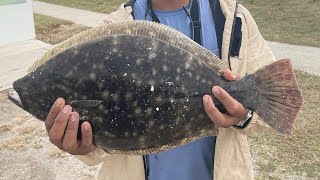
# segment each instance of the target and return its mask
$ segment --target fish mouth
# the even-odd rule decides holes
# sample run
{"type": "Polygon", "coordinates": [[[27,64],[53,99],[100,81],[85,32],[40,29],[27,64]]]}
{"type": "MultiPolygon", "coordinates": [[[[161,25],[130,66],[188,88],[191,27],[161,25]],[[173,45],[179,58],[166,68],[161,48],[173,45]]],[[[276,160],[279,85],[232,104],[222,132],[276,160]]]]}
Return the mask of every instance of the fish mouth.
{"type": "Polygon", "coordinates": [[[8,94],[8,97],[10,101],[11,101],[18,106],[23,109],[23,107],[19,94],[14,90],[10,90],[8,94]]]}

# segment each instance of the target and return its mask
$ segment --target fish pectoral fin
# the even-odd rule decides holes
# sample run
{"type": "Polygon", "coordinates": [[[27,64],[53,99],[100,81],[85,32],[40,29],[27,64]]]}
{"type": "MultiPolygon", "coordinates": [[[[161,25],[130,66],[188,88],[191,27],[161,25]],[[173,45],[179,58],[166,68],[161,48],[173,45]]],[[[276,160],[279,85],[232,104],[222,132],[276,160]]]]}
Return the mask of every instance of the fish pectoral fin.
{"type": "Polygon", "coordinates": [[[69,105],[75,108],[75,109],[79,109],[90,108],[95,107],[101,104],[104,101],[96,100],[72,100],[74,101],[70,101],[69,105]]]}

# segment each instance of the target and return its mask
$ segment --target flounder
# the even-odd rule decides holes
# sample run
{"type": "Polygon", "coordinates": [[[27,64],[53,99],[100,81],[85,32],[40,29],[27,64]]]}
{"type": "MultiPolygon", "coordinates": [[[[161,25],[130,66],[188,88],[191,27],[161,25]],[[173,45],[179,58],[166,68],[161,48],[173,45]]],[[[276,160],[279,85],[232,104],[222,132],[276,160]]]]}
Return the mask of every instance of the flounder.
{"type": "MultiPolygon", "coordinates": [[[[211,94],[211,88],[216,85],[221,86],[235,99],[249,109],[253,110],[269,125],[277,131],[284,134],[291,134],[296,116],[302,105],[302,97],[291,65],[289,60],[281,60],[260,69],[255,73],[233,82],[228,82],[221,77],[221,72],[228,67],[216,56],[181,33],[164,25],[142,21],[134,21],[123,23],[113,23],[91,29],[77,35],[56,46],[46,54],[31,67],[29,74],[13,83],[14,90],[9,96],[14,102],[39,119],[44,120],[57,97],[62,97],[80,114],[81,118],[89,121],[92,125],[95,144],[110,153],[133,154],[148,154],[163,151],[198,139],[206,136],[217,135],[218,131],[205,112],[202,103],[202,97],[206,94],[211,94]]],[[[213,97],[212,97],[221,111],[225,108],[213,97]]]]}

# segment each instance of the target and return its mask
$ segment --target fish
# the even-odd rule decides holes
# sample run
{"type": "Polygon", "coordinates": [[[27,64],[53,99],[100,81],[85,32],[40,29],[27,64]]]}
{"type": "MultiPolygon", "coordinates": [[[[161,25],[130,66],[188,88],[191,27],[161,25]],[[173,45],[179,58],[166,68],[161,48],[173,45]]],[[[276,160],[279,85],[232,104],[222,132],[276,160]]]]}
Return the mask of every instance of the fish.
{"type": "MultiPolygon", "coordinates": [[[[79,113],[81,122],[88,121],[92,127],[95,144],[107,152],[113,154],[125,154],[144,155],[163,151],[192,142],[203,137],[218,135],[219,130],[210,119],[203,108],[202,97],[206,94],[212,94],[212,86],[219,86],[226,90],[233,98],[241,103],[244,107],[253,111],[272,128],[282,134],[292,135],[296,117],[303,103],[303,99],[290,60],[286,59],[277,61],[241,78],[235,81],[228,81],[222,77],[222,73],[228,66],[218,57],[183,34],[165,25],[144,21],[134,21],[124,23],[111,23],[85,31],[57,45],[50,50],[29,69],[29,73],[13,83],[13,89],[8,95],[10,100],[35,117],[41,120],[45,119],[51,107],[57,98],[61,97],[79,113]]],[[[212,95],[215,104],[221,112],[226,112],[225,107],[212,95]]]]}

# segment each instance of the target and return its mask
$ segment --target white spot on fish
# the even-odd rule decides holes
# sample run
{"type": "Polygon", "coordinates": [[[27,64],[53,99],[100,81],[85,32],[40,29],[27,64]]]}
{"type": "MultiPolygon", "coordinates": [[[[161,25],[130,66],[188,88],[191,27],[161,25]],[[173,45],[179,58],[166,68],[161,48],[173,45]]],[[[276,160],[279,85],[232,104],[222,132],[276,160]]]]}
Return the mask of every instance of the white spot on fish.
{"type": "Polygon", "coordinates": [[[87,96],[83,95],[80,97],[80,99],[85,100],[89,99],[88,98],[87,96]]]}
{"type": "Polygon", "coordinates": [[[141,108],[136,108],[135,110],[135,114],[141,114],[141,108]]]}
{"type": "Polygon", "coordinates": [[[94,118],[94,121],[101,124],[102,122],[103,124],[103,119],[101,117],[98,117],[94,118]]]}
{"type": "Polygon", "coordinates": [[[169,86],[173,86],[174,84],[174,82],[166,82],[165,84],[169,86]]]}
{"type": "Polygon", "coordinates": [[[125,95],[125,97],[127,100],[132,98],[132,93],[131,92],[127,92],[125,95]]]}
{"type": "Polygon", "coordinates": [[[161,102],[162,100],[162,96],[157,96],[155,100],[158,102],[161,102]]]}
{"type": "Polygon", "coordinates": [[[181,119],[182,118],[178,117],[175,119],[175,123],[176,125],[180,123],[181,119]]]}
{"type": "Polygon", "coordinates": [[[156,85],[155,84],[155,81],[153,80],[149,80],[148,84],[152,86],[156,85]]]}
{"type": "Polygon", "coordinates": [[[147,115],[151,115],[153,111],[151,107],[148,107],[146,110],[147,115]]]}
{"type": "Polygon", "coordinates": [[[165,73],[168,69],[167,65],[163,65],[163,71],[165,71],[165,73]]]}
{"type": "Polygon", "coordinates": [[[89,76],[90,79],[94,81],[96,80],[96,74],[94,73],[90,73],[89,76]]]}
{"type": "Polygon", "coordinates": [[[126,74],[125,72],[123,76],[126,77],[127,76],[127,72],[126,74]]]}
{"type": "Polygon", "coordinates": [[[106,131],[105,130],[104,134],[106,137],[110,137],[113,138],[117,136],[115,135],[110,133],[106,131]]]}
{"type": "Polygon", "coordinates": [[[184,85],[181,85],[181,90],[183,91],[187,90],[186,89],[184,85]]]}
{"type": "Polygon", "coordinates": [[[157,73],[157,70],[153,68],[152,69],[152,74],[154,77],[157,73]]]}
{"type": "Polygon", "coordinates": [[[187,132],[188,131],[191,129],[191,124],[189,123],[185,125],[184,128],[187,132]]]}
{"type": "Polygon", "coordinates": [[[138,104],[138,102],[136,101],[135,102],[134,100],[133,105],[135,108],[138,104]]]}
{"type": "Polygon", "coordinates": [[[150,120],[148,124],[149,127],[153,127],[155,125],[155,121],[154,120],[150,120]]]}
{"type": "Polygon", "coordinates": [[[145,145],[146,141],[146,138],[142,136],[141,136],[138,141],[139,141],[141,145],[145,145]]]}
{"type": "Polygon", "coordinates": [[[185,69],[189,69],[190,67],[190,65],[187,61],[185,64],[185,69]]]}
{"type": "Polygon", "coordinates": [[[153,92],[154,90],[154,86],[151,86],[151,87],[150,91],[153,92]]]}
{"type": "Polygon", "coordinates": [[[151,53],[149,56],[149,60],[151,60],[155,58],[156,56],[156,54],[155,53],[151,53]]]}
{"type": "Polygon", "coordinates": [[[104,111],[105,107],[103,104],[100,104],[98,107],[98,108],[100,111],[104,111]]]}
{"type": "Polygon", "coordinates": [[[133,132],[132,136],[135,137],[137,136],[137,132],[133,132]]]}
{"type": "Polygon", "coordinates": [[[158,107],[157,106],[156,111],[159,111],[161,109],[158,107]]]}
{"type": "Polygon", "coordinates": [[[125,131],[127,132],[124,133],[125,137],[129,137],[129,132],[125,131]]]}
{"type": "Polygon", "coordinates": [[[73,97],[78,97],[78,93],[76,92],[74,92],[73,95],[73,97]]]}
{"type": "Polygon", "coordinates": [[[113,100],[116,101],[118,101],[119,97],[119,95],[117,94],[113,94],[111,95],[113,100]]]}
{"type": "Polygon", "coordinates": [[[118,45],[119,41],[118,42],[117,38],[114,38],[112,41],[113,46],[114,45],[118,45]]]}
{"type": "Polygon", "coordinates": [[[102,96],[105,100],[106,99],[109,97],[109,92],[106,90],[102,92],[102,96]]]}

